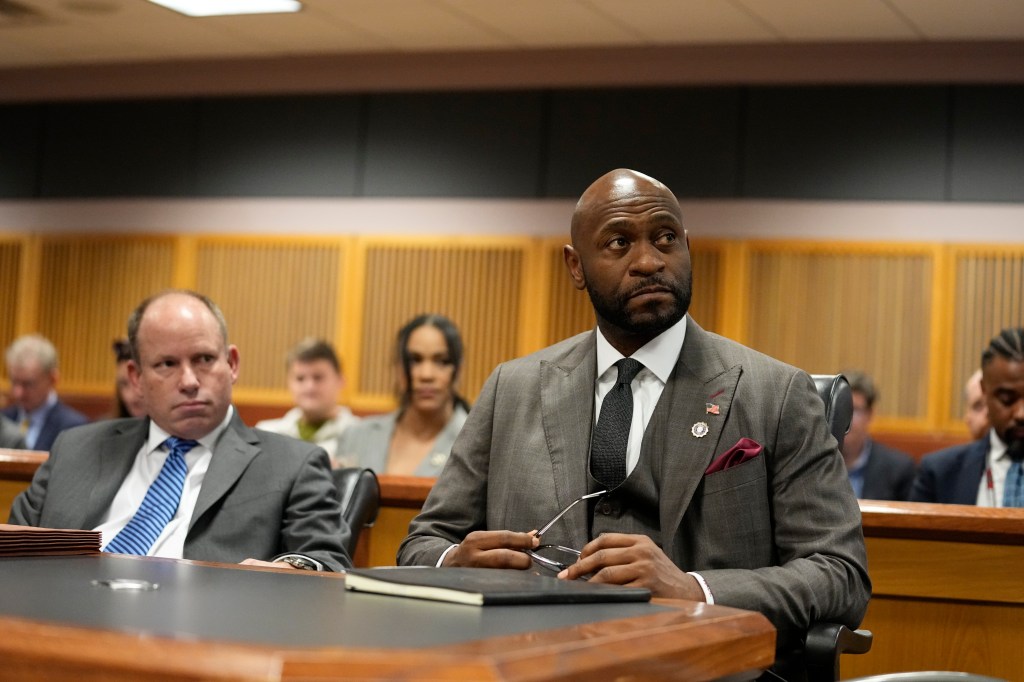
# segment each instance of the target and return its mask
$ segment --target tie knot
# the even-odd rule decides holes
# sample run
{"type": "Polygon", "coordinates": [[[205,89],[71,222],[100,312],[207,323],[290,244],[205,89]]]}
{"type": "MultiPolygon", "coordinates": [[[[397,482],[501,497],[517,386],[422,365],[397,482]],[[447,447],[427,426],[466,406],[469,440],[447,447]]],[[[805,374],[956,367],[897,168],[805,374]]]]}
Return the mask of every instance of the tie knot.
{"type": "Polygon", "coordinates": [[[164,442],[170,453],[183,456],[196,446],[198,442],[193,440],[182,439],[172,436],[167,439],[164,442]]]}
{"type": "Polygon", "coordinates": [[[631,358],[623,358],[615,363],[618,368],[618,372],[617,383],[624,384],[630,384],[635,377],[644,367],[639,361],[631,358]]]}

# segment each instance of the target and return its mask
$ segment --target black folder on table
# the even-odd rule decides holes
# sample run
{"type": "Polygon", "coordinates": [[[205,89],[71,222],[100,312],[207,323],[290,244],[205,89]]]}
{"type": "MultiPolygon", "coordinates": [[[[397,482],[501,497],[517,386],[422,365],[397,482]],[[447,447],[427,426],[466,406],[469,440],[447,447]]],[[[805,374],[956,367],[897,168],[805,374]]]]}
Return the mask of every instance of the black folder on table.
{"type": "Polygon", "coordinates": [[[650,601],[651,595],[647,588],[608,585],[576,580],[565,580],[531,571],[511,569],[409,567],[386,568],[350,569],[346,572],[345,585],[347,590],[476,605],[499,605],[610,602],[635,602],[650,601]]]}

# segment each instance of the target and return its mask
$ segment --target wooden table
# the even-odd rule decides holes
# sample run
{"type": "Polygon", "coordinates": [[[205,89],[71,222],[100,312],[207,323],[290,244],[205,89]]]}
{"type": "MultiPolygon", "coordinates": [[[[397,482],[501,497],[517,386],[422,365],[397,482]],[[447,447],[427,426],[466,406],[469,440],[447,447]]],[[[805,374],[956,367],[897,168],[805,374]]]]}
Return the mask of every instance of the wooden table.
{"type": "Polygon", "coordinates": [[[931,669],[970,672],[1011,680],[1024,680],[1024,659],[1020,643],[1024,621],[1024,510],[900,502],[863,501],[861,507],[873,594],[863,626],[875,634],[873,647],[869,654],[843,657],[842,667],[844,676],[931,669]]]}
{"type": "Polygon", "coordinates": [[[48,453],[44,451],[32,451],[0,448],[0,522],[7,522],[11,505],[15,497],[27,487],[39,465],[47,459],[48,453]]]}
{"type": "Polygon", "coordinates": [[[654,603],[476,607],[344,591],[342,576],[110,555],[0,558],[0,658],[5,678],[25,680],[105,679],[186,680],[386,680],[562,680],[628,678],[677,680],[752,679],[773,661],[775,631],[761,614],[691,602],[660,600],[654,603]],[[111,590],[102,583],[113,579],[144,580],[159,587],[150,591],[111,590]]]}

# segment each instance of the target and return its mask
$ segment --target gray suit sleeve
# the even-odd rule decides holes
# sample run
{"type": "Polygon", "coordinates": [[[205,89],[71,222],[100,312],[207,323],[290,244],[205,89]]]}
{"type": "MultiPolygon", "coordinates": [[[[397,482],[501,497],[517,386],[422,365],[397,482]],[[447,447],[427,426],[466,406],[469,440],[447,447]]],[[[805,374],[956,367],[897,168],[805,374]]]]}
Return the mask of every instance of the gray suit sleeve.
{"type": "Polygon", "coordinates": [[[305,464],[300,468],[286,503],[280,529],[282,554],[300,554],[317,560],[332,571],[338,571],[352,566],[351,559],[345,550],[351,531],[340,515],[337,491],[332,479],[329,456],[322,448],[317,448],[308,455],[305,464]]]}
{"type": "Polygon", "coordinates": [[[793,373],[782,403],[775,446],[769,465],[773,541],[778,565],[751,569],[708,569],[699,571],[719,604],[763,612],[777,627],[800,630],[819,620],[836,621],[855,628],[863,618],[870,595],[870,588],[859,506],[852,492],[841,456],[821,414],[821,404],[808,377],[803,372],[793,373]]]}
{"type": "Polygon", "coordinates": [[[19,494],[12,503],[8,523],[16,525],[38,527],[47,494],[50,475],[56,456],[57,448],[55,443],[54,449],[43,464],[37,470],[28,489],[19,494]]]}
{"type": "Polygon", "coordinates": [[[501,369],[500,365],[490,376],[483,388],[452,448],[451,453],[438,480],[427,497],[422,512],[411,521],[409,534],[399,546],[397,564],[435,566],[442,552],[453,544],[458,544],[469,532],[486,529],[487,490],[489,461],[496,393],[501,369]]]}

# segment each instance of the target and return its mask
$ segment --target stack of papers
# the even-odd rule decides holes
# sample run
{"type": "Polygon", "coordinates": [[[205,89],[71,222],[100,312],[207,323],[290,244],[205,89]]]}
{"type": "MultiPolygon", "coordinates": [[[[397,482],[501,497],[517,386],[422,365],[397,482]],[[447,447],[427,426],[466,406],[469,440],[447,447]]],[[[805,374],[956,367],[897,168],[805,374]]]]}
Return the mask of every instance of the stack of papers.
{"type": "Polygon", "coordinates": [[[100,553],[101,535],[100,531],[84,530],[39,528],[4,524],[0,524],[0,556],[68,555],[100,553]]]}

